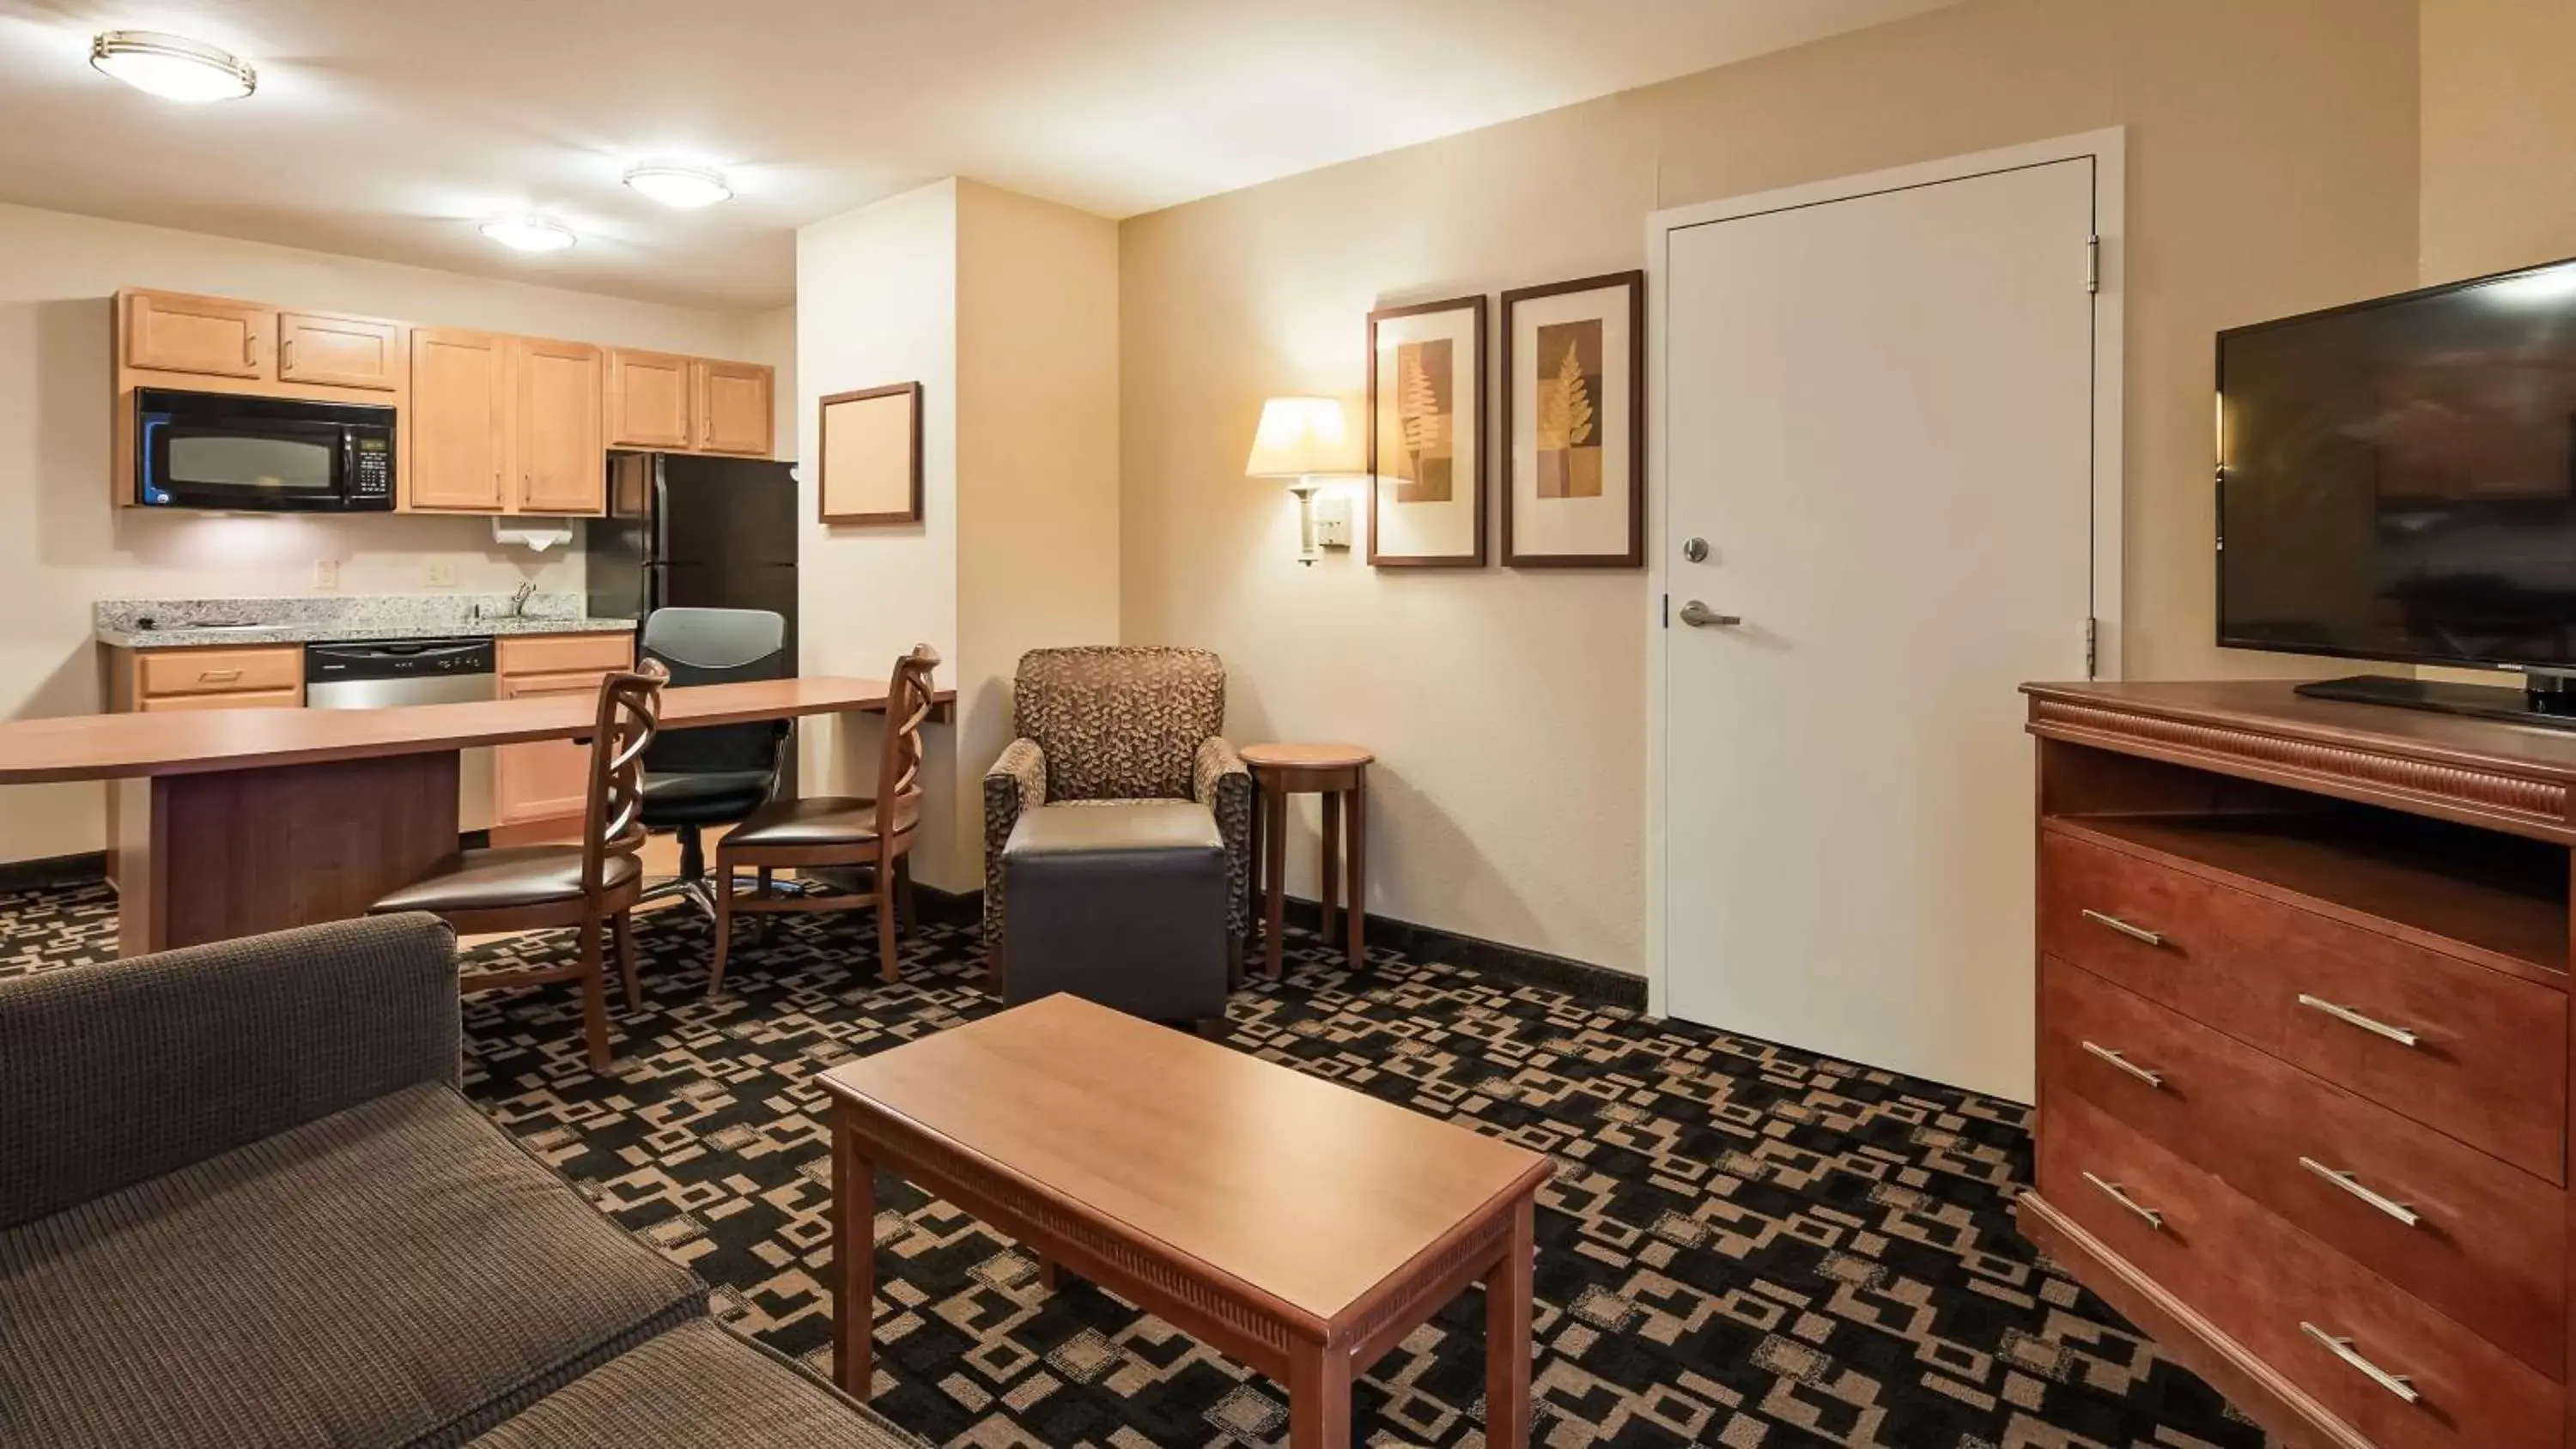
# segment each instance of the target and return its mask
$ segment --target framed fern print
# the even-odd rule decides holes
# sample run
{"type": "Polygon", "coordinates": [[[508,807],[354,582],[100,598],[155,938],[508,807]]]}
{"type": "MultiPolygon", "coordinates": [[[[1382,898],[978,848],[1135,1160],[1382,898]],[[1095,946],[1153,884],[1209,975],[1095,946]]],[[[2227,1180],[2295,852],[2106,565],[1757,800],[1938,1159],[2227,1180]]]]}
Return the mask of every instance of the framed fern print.
{"type": "Polygon", "coordinates": [[[1379,309],[1370,313],[1368,383],[1369,563],[1381,567],[1480,567],[1486,562],[1484,420],[1487,379],[1483,351],[1487,299],[1478,296],[1379,309]]]}
{"type": "Polygon", "coordinates": [[[1644,274],[1634,271],[1503,292],[1500,353],[1503,388],[1500,436],[1506,453],[1500,524],[1502,561],[1512,567],[1642,567],[1644,562],[1644,274]]]}

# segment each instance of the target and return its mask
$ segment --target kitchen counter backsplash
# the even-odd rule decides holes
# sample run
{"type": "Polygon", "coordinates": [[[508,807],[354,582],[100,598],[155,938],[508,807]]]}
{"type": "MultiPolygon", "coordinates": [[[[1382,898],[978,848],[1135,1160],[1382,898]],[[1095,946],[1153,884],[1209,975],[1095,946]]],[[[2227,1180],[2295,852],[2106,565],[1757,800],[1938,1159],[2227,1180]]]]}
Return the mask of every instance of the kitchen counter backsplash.
{"type": "Polygon", "coordinates": [[[585,599],[576,593],[534,594],[519,615],[511,615],[511,595],[442,593],[430,595],[329,596],[217,599],[104,600],[93,603],[93,627],[99,643],[130,648],[152,648],[404,638],[463,637],[632,630],[634,620],[585,617],[585,599]]]}

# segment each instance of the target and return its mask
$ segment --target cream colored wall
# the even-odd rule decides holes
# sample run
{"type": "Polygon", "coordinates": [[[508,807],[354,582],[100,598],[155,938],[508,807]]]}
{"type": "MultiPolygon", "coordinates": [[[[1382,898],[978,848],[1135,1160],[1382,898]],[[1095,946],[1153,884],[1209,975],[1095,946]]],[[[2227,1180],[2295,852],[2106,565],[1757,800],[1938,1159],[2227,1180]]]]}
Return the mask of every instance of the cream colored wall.
{"type": "Polygon", "coordinates": [[[2576,255],[2576,88],[2569,85],[2565,69],[2576,52],[2576,6],[2561,0],[2422,0],[2422,279],[2427,285],[2576,255]]]}
{"type": "MultiPolygon", "coordinates": [[[[958,507],[957,184],[944,180],[798,231],[797,402],[800,459],[819,460],[819,399],[828,394],[907,381],[924,385],[924,520],[919,524],[825,527],[815,520],[818,463],[800,468],[804,535],[799,559],[802,671],[882,677],[898,654],[924,641],[952,660],[958,655],[958,507]]],[[[925,772],[928,806],[913,864],[918,881],[948,890],[973,889],[980,881],[980,835],[957,830],[959,783],[953,731],[931,730],[925,772]]],[[[802,731],[808,790],[872,793],[876,777],[876,730],[856,723],[846,729],[802,731]]]]}
{"type": "MultiPolygon", "coordinates": [[[[428,562],[447,562],[461,591],[507,590],[526,578],[549,590],[580,588],[579,562],[492,545],[489,520],[424,517],[345,519],[172,515],[113,508],[109,497],[111,295],[122,286],[146,286],[391,316],[414,320],[733,357],[744,344],[747,319],[18,207],[0,206],[0,577],[11,582],[0,638],[0,719],[88,713],[102,706],[89,609],[99,597],[275,596],[310,592],[314,560],[338,559],[342,593],[423,592],[428,562]]],[[[101,788],[91,784],[0,790],[0,862],[98,850],[103,840],[101,788]]]]}
{"type": "MultiPolygon", "coordinates": [[[[913,380],[924,384],[924,520],[917,525],[808,526],[802,573],[806,671],[883,675],[901,650],[926,641],[944,656],[939,681],[960,691],[956,726],[930,732],[924,827],[913,861],[917,880],[956,892],[982,886],[980,775],[1009,738],[1007,679],[1020,651],[1045,643],[1115,640],[1118,622],[1117,227],[1100,219],[972,182],[947,179],[799,232],[799,403],[803,458],[818,459],[818,399],[832,393],[913,380]]],[[[875,784],[877,732],[861,726],[836,746],[808,743],[835,788],[865,792],[875,784]]],[[[807,469],[808,516],[816,482],[807,469]]]]}
{"type": "MultiPolygon", "coordinates": [[[[987,186],[966,182],[959,187],[959,645],[954,676],[962,704],[957,729],[960,772],[971,784],[1011,739],[1011,680],[1020,654],[1038,647],[1119,641],[1119,237],[1115,222],[987,186]]],[[[971,787],[960,791],[961,831],[980,836],[981,794],[971,787]]]]}
{"type": "MultiPolygon", "coordinates": [[[[1360,740],[1381,753],[1372,781],[1371,906],[1394,916],[1631,971],[1642,969],[1643,663],[1649,602],[1639,572],[1371,571],[1357,554],[1296,565],[1293,508],[1280,488],[1240,477],[1262,397],[1309,390],[1355,397],[1363,386],[1364,314],[1374,305],[1479,292],[1641,265],[1643,219],[1652,210],[2114,125],[2129,127],[2125,644],[2134,677],[2294,673],[2302,661],[2213,648],[2210,335],[2228,325],[2403,288],[2416,276],[2417,10],[2408,0],[1972,0],[1960,6],[1618,96],[1126,221],[1121,228],[1122,633],[1129,642],[1203,643],[1227,657],[1235,737],[1360,740]]],[[[1312,893],[1311,841],[1292,849],[1292,886],[1312,893]]]]}

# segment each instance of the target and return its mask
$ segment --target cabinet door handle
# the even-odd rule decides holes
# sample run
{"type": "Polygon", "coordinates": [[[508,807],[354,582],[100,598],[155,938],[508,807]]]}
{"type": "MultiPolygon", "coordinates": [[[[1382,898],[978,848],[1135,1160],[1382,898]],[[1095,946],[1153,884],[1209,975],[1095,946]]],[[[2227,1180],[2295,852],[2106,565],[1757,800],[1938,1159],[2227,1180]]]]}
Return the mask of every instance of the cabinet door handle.
{"type": "Polygon", "coordinates": [[[242,670],[236,668],[219,670],[200,670],[200,682],[227,682],[239,679],[242,675],[242,670]]]}
{"type": "Polygon", "coordinates": [[[2163,1214],[2138,1202],[2128,1194],[2120,1184],[2107,1181],[2089,1171],[2083,1171],[2081,1177],[2120,1206],[2140,1218],[2152,1229],[2161,1231],[2164,1221],[2163,1214]]]}
{"type": "Polygon", "coordinates": [[[2303,1333],[2326,1348],[2337,1357],[2410,1406],[2421,1401],[2421,1394],[2413,1388],[2410,1378],[2385,1370],[2358,1352],[2351,1338],[2334,1336],[2310,1322],[2302,1321],[2300,1327],[2303,1333]]]}
{"type": "Polygon", "coordinates": [[[281,343],[281,367],[291,371],[295,365],[295,340],[291,336],[281,343]]]}
{"type": "Polygon", "coordinates": [[[2142,1067],[2128,1060],[2121,1051],[2105,1047],[2089,1040],[2083,1040],[2079,1042],[2083,1050],[2152,1088],[2161,1089],[2165,1080],[2162,1074],[2142,1067]]]}
{"type": "Polygon", "coordinates": [[[2315,1010],[2343,1023],[2374,1034],[2408,1048],[2418,1048],[2421,1043],[2416,1032],[2377,1020],[2345,1006],[2302,992],[2297,998],[2298,1005],[2315,1010]]]}
{"type": "Polygon", "coordinates": [[[2411,1228],[2421,1226],[2421,1216],[2407,1205],[2385,1196],[2360,1183],[2353,1173],[2333,1169],[2310,1157],[2302,1156],[2298,1160],[2302,1168],[2331,1183],[2379,1211],[2411,1228]]]}
{"type": "Polygon", "coordinates": [[[2087,908],[2080,911],[2083,917],[2152,947],[2163,947],[2166,943],[2166,937],[2160,933],[2134,924],[2103,912],[2087,908]]]}
{"type": "Polygon", "coordinates": [[[255,333],[246,333],[244,340],[243,355],[243,362],[246,367],[257,367],[257,337],[255,333]]]}

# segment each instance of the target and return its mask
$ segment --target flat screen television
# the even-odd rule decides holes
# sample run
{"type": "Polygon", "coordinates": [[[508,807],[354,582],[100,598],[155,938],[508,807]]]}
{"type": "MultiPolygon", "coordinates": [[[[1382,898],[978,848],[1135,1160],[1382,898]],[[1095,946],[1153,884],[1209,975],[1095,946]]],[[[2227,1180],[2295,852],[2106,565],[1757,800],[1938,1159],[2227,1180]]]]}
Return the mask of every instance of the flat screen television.
{"type": "Polygon", "coordinates": [[[2576,673],[2576,262],[2563,262],[2230,330],[2219,335],[2218,635],[2224,646],[2415,663],[2464,664],[2576,673]]]}

